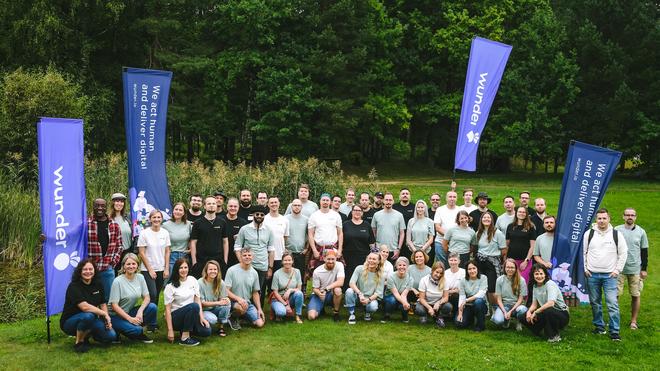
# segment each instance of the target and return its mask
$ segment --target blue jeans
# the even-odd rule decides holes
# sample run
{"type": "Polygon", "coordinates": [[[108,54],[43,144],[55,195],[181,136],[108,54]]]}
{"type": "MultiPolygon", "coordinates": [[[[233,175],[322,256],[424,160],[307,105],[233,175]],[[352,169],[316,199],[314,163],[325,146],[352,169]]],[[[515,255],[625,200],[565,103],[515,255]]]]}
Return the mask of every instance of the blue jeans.
{"type": "Polygon", "coordinates": [[[201,324],[199,315],[200,307],[198,304],[194,302],[171,312],[171,317],[173,330],[184,332],[191,332],[194,336],[206,337],[210,336],[212,331],[210,327],[206,327],[201,324]]]}
{"type": "MultiPolygon", "coordinates": [[[[181,258],[185,258],[188,260],[187,254],[185,252],[179,251],[171,251],[170,253],[169,266],[169,277],[171,277],[173,268],[176,261],[181,258]]],[[[169,283],[169,278],[168,281],[169,283]]]]}
{"type": "Polygon", "coordinates": [[[222,305],[220,306],[216,306],[211,309],[204,310],[203,313],[204,318],[208,321],[211,326],[212,326],[218,323],[224,324],[228,323],[228,319],[231,311],[231,305],[222,305]]]}
{"type": "MultiPolygon", "coordinates": [[[[345,298],[345,305],[348,309],[349,313],[353,314],[357,302],[359,305],[358,296],[351,287],[346,291],[345,298]]],[[[373,300],[368,303],[365,308],[366,312],[371,313],[375,313],[378,309],[378,300],[373,300]]]]}
{"type": "MultiPolygon", "coordinates": [[[[450,303],[444,303],[439,309],[435,316],[437,318],[438,316],[447,317],[451,316],[453,305],[450,303]]],[[[426,308],[422,303],[418,301],[415,307],[415,314],[421,318],[425,318],[428,316],[428,312],[426,308]]]]}
{"type": "MultiPolygon", "coordinates": [[[[289,305],[294,308],[295,314],[299,316],[302,315],[303,295],[301,291],[296,291],[291,293],[289,297],[289,305]]],[[[286,307],[280,302],[274,299],[271,303],[271,310],[273,310],[275,317],[281,318],[286,316],[286,307]]]]}
{"type": "Polygon", "coordinates": [[[450,268],[449,267],[446,255],[441,242],[435,241],[434,243],[435,257],[435,261],[442,261],[445,268],[446,269],[450,268]]]}
{"type": "Polygon", "coordinates": [[[98,273],[99,279],[103,287],[104,293],[105,302],[108,303],[111,289],[115,277],[115,273],[114,269],[110,268],[106,270],[98,273]]]}
{"type": "Polygon", "coordinates": [[[602,304],[602,294],[604,291],[609,318],[609,332],[612,334],[618,334],[620,330],[620,315],[617,294],[617,278],[611,277],[609,273],[593,273],[587,279],[589,294],[593,317],[593,324],[596,328],[605,329],[605,324],[603,319],[602,304]]]}
{"type": "MultiPolygon", "coordinates": [[[[135,325],[126,320],[118,315],[112,315],[111,317],[112,325],[116,332],[130,338],[134,338],[143,333],[143,327],[140,325],[135,325]]],[[[152,327],[156,327],[157,323],[157,306],[153,303],[149,303],[143,311],[143,323],[148,326],[152,327]]],[[[140,307],[136,307],[128,312],[128,316],[134,317],[140,307]]]]}
{"type": "Polygon", "coordinates": [[[466,328],[470,326],[476,318],[476,329],[481,330],[485,330],[485,318],[487,310],[487,304],[484,298],[478,298],[471,303],[473,305],[465,304],[463,308],[463,317],[461,321],[456,321],[457,327],[462,328],[466,328]]]}
{"type": "Polygon", "coordinates": [[[312,294],[309,301],[307,311],[314,311],[320,314],[323,312],[325,306],[333,306],[333,294],[332,289],[330,292],[326,292],[324,302],[321,302],[321,300],[316,294],[312,294]]]}
{"type": "Polygon", "coordinates": [[[400,310],[403,314],[404,310],[402,304],[399,302],[393,294],[389,294],[391,295],[386,295],[383,300],[384,310],[385,314],[387,315],[391,314],[394,310],[400,310]]]}
{"type": "Polygon", "coordinates": [[[108,343],[116,339],[118,334],[112,329],[106,329],[104,320],[98,318],[95,314],[87,312],[82,312],[69,317],[62,325],[62,330],[68,335],[75,336],[77,331],[90,331],[90,333],[96,341],[108,343]]]}
{"type": "MultiPolygon", "coordinates": [[[[498,307],[495,311],[491,318],[491,320],[494,324],[498,326],[502,326],[509,321],[505,320],[504,314],[500,308],[498,307]]],[[[517,318],[522,315],[524,317],[528,309],[525,305],[519,305],[512,314],[511,318],[517,318]]],[[[512,305],[504,305],[504,307],[507,312],[511,309],[512,305]]]]}

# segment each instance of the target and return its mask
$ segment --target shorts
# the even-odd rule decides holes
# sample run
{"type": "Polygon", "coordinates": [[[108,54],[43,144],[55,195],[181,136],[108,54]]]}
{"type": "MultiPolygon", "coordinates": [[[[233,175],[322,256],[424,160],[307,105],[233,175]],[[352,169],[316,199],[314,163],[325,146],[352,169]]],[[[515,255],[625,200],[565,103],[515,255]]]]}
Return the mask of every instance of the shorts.
{"type": "Polygon", "coordinates": [[[320,314],[324,311],[324,306],[333,306],[333,292],[326,292],[325,301],[321,303],[321,299],[315,294],[312,294],[310,300],[308,304],[307,311],[315,311],[320,314]]]}
{"type": "Polygon", "coordinates": [[[618,290],[618,296],[622,296],[624,289],[624,285],[627,277],[629,288],[630,295],[633,297],[640,297],[643,289],[643,280],[641,280],[639,274],[623,274],[623,273],[618,276],[617,288],[618,290]]]}

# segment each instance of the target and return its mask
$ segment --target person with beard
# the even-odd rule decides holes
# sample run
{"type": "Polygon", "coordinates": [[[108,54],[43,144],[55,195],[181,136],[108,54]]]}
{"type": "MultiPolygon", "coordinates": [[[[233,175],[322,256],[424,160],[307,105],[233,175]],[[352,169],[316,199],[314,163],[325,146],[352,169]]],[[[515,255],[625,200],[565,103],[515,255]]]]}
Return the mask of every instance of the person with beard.
{"type": "MultiPolygon", "coordinates": [[[[305,184],[300,184],[298,191],[298,200],[300,200],[302,207],[302,212],[301,210],[302,215],[308,218],[316,211],[319,209],[318,205],[313,201],[309,200],[309,185],[305,184]]],[[[285,215],[288,215],[292,213],[292,206],[290,203],[285,211],[285,215]]]]}
{"type": "Polygon", "coordinates": [[[554,234],[556,221],[554,216],[549,215],[544,217],[543,222],[543,228],[545,232],[537,237],[534,247],[533,256],[535,262],[544,266],[548,270],[554,267],[551,262],[552,247],[553,249],[554,234]]]}
{"type": "Polygon", "coordinates": [[[217,216],[224,216],[226,213],[225,209],[224,211],[224,206],[226,202],[226,198],[227,198],[223,191],[216,191],[214,194],[215,199],[216,197],[217,210],[216,212],[217,216]]]}
{"type": "Polygon", "coordinates": [[[332,305],[333,309],[333,321],[337,323],[340,319],[339,311],[341,306],[342,292],[342,288],[345,278],[344,265],[337,261],[337,255],[335,249],[326,249],[323,258],[324,263],[316,268],[313,273],[312,277],[313,285],[312,283],[313,292],[310,298],[307,312],[309,320],[313,320],[323,313],[326,306],[332,305]]]}
{"type": "Polygon", "coordinates": [[[290,252],[294,262],[293,266],[301,272],[302,276],[302,282],[303,294],[305,293],[308,274],[306,274],[305,263],[305,253],[307,249],[307,234],[308,218],[302,214],[302,203],[299,199],[295,199],[290,203],[292,213],[285,215],[289,223],[289,236],[286,242],[286,249],[290,252]]]}
{"type": "Polygon", "coordinates": [[[346,201],[340,204],[338,212],[343,213],[346,217],[350,213],[354,204],[355,196],[355,190],[352,188],[348,188],[346,192],[346,201]]]}
{"type": "Polygon", "coordinates": [[[106,215],[106,202],[103,198],[94,199],[93,206],[93,214],[88,219],[87,224],[88,246],[88,257],[91,258],[96,268],[94,274],[101,283],[104,291],[104,301],[108,301],[112,283],[115,277],[115,272],[114,267],[119,263],[123,249],[121,231],[119,224],[106,215]]]}
{"type": "Polygon", "coordinates": [[[537,237],[544,233],[544,219],[546,215],[546,201],[542,198],[537,198],[535,201],[535,212],[531,214],[530,218],[532,222],[535,226],[536,234],[537,232],[537,237]]]}
{"type": "Polygon", "coordinates": [[[241,227],[234,245],[234,250],[239,260],[242,248],[249,248],[253,255],[252,266],[258,273],[260,291],[262,306],[265,300],[266,286],[267,279],[271,278],[274,271],[274,255],[275,251],[274,242],[275,239],[272,230],[263,224],[267,208],[256,205],[252,207],[253,213],[253,218],[252,222],[241,227]]]}
{"type": "MultiPolygon", "coordinates": [[[[393,209],[400,212],[404,218],[404,224],[407,226],[410,219],[412,219],[415,215],[415,204],[410,203],[411,194],[409,188],[401,188],[399,198],[399,203],[393,204],[393,209]]],[[[405,235],[405,229],[404,232],[405,235]]]]}
{"type": "Polygon", "coordinates": [[[244,219],[238,216],[239,207],[239,203],[238,199],[231,197],[227,202],[227,212],[225,216],[224,215],[225,227],[223,241],[223,258],[220,262],[222,271],[226,273],[228,268],[239,263],[239,260],[233,252],[235,241],[241,227],[249,223],[244,219]]]}
{"type": "Polygon", "coordinates": [[[643,288],[643,280],[647,278],[648,254],[648,250],[649,244],[647,235],[644,229],[640,226],[636,224],[637,213],[634,208],[625,208],[623,215],[625,223],[614,228],[625,237],[628,248],[628,253],[625,265],[621,273],[618,278],[618,296],[622,296],[625,282],[627,279],[631,298],[631,317],[630,330],[638,330],[637,319],[640,309],[640,302],[641,292],[643,288]]]}
{"type": "Polygon", "coordinates": [[[238,216],[250,222],[252,221],[253,216],[252,203],[251,192],[246,189],[241,190],[239,195],[240,201],[240,207],[238,212],[238,216]]]}
{"type": "Polygon", "coordinates": [[[493,225],[495,225],[498,217],[496,213],[488,208],[488,206],[492,200],[485,192],[480,192],[476,199],[478,206],[476,209],[468,213],[470,220],[470,227],[476,232],[479,226],[482,214],[487,213],[491,214],[493,225]]]}
{"type": "MultiPolygon", "coordinates": [[[[375,239],[373,232],[369,223],[361,218],[363,211],[361,205],[354,205],[351,214],[351,220],[347,221],[343,223],[343,253],[346,263],[345,271],[346,275],[350,277],[357,266],[363,263],[374,247],[375,239]]],[[[348,282],[344,282],[344,290],[348,290],[348,282]]]]}
{"type": "MultiPolygon", "coordinates": [[[[264,299],[260,297],[260,293],[264,293],[260,285],[258,272],[253,268],[253,253],[249,247],[243,247],[237,254],[239,257],[240,263],[230,267],[225,277],[225,284],[229,298],[231,299],[232,317],[229,322],[232,330],[241,330],[240,319],[242,317],[246,319],[255,327],[260,328],[265,325],[265,317],[261,303],[264,299]]],[[[261,212],[259,219],[263,219],[263,212],[261,212]]]]}
{"type": "Polygon", "coordinates": [[[191,195],[189,199],[189,208],[186,212],[186,219],[194,224],[195,221],[203,216],[204,214],[202,210],[202,206],[203,202],[201,194],[196,193],[191,195]]]}
{"type": "MultiPolygon", "coordinates": [[[[375,210],[371,206],[369,197],[370,197],[369,193],[365,192],[360,194],[359,205],[362,210],[362,215],[361,219],[365,221],[370,225],[373,219],[373,214],[374,216],[375,210]]],[[[353,219],[352,212],[348,214],[348,220],[353,219]]]]}
{"type": "Polygon", "coordinates": [[[383,209],[384,192],[375,192],[374,197],[374,203],[373,207],[374,213],[383,209]]]}
{"type": "Polygon", "coordinates": [[[387,192],[384,198],[384,209],[375,213],[371,226],[376,237],[376,242],[378,246],[385,244],[392,252],[391,259],[395,260],[399,257],[405,237],[405,222],[402,214],[393,209],[393,193],[387,192]]]}
{"type": "Polygon", "coordinates": [[[321,194],[320,202],[321,208],[313,214],[308,221],[308,240],[312,255],[308,265],[309,271],[313,272],[315,268],[323,263],[324,249],[332,249],[336,250],[338,260],[342,258],[343,250],[343,226],[340,214],[330,209],[331,196],[327,193],[321,194]]]}
{"type": "Polygon", "coordinates": [[[436,192],[436,193],[431,194],[430,198],[430,202],[431,206],[428,209],[428,217],[432,220],[434,219],[436,211],[437,211],[440,206],[441,200],[440,194],[436,192]]]}
{"type": "Polygon", "coordinates": [[[496,228],[502,232],[502,233],[506,234],[507,227],[515,220],[515,202],[513,196],[508,195],[503,198],[503,205],[505,212],[501,214],[498,218],[496,222],[496,228]]]}
{"type": "Polygon", "coordinates": [[[192,267],[191,272],[194,277],[199,278],[202,276],[202,269],[208,260],[212,260],[221,261],[223,257],[223,243],[225,235],[225,221],[220,217],[216,217],[217,205],[215,197],[209,195],[205,200],[205,214],[203,218],[199,218],[193,225],[191,233],[190,248],[190,252],[192,267]]]}

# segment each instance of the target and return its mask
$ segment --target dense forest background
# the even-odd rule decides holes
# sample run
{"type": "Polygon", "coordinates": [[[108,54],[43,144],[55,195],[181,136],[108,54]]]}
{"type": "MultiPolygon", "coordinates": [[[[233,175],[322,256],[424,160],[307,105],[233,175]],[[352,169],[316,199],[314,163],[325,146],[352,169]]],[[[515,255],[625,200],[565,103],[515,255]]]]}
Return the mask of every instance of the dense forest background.
{"type": "Polygon", "coordinates": [[[35,123],[38,116],[84,117],[86,124],[86,144],[90,157],[125,150],[121,74],[123,65],[174,71],[168,116],[168,160],[243,161],[254,164],[283,157],[338,159],[354,164],[370,164],[402,158],[440,168],[451,169],[471,39],[476,35],[510,44],[513,49],[481,143],[479,169],[508,171],[514,158],[525,162],[533,170],[557,171],[571,139],[619,149],[640,174],[655,175],[660,169],[660,91],[658,2],[634,0],[494,0],[490,1],[382,0],[200,0],[142,1],[0,0],[0,161],[18,177],[34,173],[33,161],[36,151],[35,123]]]}

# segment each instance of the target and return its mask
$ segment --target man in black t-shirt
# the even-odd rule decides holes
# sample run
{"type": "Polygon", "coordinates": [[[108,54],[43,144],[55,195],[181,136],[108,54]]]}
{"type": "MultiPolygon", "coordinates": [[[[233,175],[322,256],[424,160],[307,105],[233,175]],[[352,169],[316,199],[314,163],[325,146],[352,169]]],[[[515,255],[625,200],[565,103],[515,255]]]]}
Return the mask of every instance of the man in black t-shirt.
{"type": "Polygon", "coordinates": [[[487,205],[493,200],[484,192],[480,192],[476,199],[478,208],[473,211],[469,214],[470,220],[470,227],[475,231],[479,230],[478,229],[482,214],[487,212],[491,214],[492,218],[492,222],[495,226],[498,217],[496,213],[489,209],[487,205]]]}
{"type": "Polygon", "coordinates": [[[547,214],[546,213],[546,201],[542,198],[537,198],[535,201],[535,212],[529,216],[535,227],[537,237],[544,233],[545,233],[544,228],[544,224],[543,220],[547,214]]]}
{"type": "Polygon", "coordinates": [[[192,265],[191,274],[195,277],[200,278],[205,263],[210,260],[223,261],[223,242],[225,226],[225,222],[222,217],[216,217],[217,204],[214,196],[208,196],[205,200],[205,215],[194,223],[191,233],[190,250],[192,265]]]}
{"type": "Polygon", "coordinates": [[[253,217],[252,218],[253,211],[251,201],[252,203],[251,193],[248,189],[241,190],[239,195],[240,201],[240,205],[238,213],[239,217],[244,219],[249,222],[251,222],[253,217]]]}
{"type": "Polygon", "coordinates": [[[382,192],[375,192],[374,197],[374,203],[372,208],[374,211],[374,213],[383,209],[383,205],[384,193],[382,192]]]}
{"type": "Polygon", "coordinates": [[[197,194],[190,195],[189,202],[189,208],[186,213],[187,220],[194,224],[195,221],[204,215],[202,208],[202,202],[203,202],[201,194],[197,194]]]}
{"type": "Polygon", "coordinates": [[[409,188],[403,188],[400,190],[399,203],[393,205],[393,209],[400,212],[403,216],[406,227],[408,222],[415,214],[415,204],[410,203],[410,199],[411,195],[409,188]]]}
{"type": "Polygon", "coordinates": [[[224,209],[225,202],[226,200],[226,196],[223,191],[217,191],[213,194],[216,200],[217,207],[217,211],[216,212],[217,216],[224,216],[226,213],[224,209]]]}
{"type": "MultiPolygon", "coordinates": [[[[370,196],[368,192],[364,192],[360,194],[359,205],[362,210],[362,220],[367,222],[371,225],[375,211],[370,204],[370,196]]],[[[348,216],[346,220],[352,220],[352,210],[348,216]]]]}
{"type": "Polygon", "coordinates": [[[223,252],[224,256],[221,265],[224,264],[223,273],[226,273],[226,269],[238,263],[239,263],[234,250],[235,239],[241,227],[249,223],[244,219],[238,216],[239,202],[236,198],[230,198],[227,202],[227,213],[224,217],[225,223],[225,229],[223,243],[223,252]]]}
{"type": "Polygon", "coordinates": [[[428,208],[429,218],[433,221],[435,216],[436,211],[440,206],[441,198],[439,193],[432,193],[430,197],[430,207],[428,208]]]}

